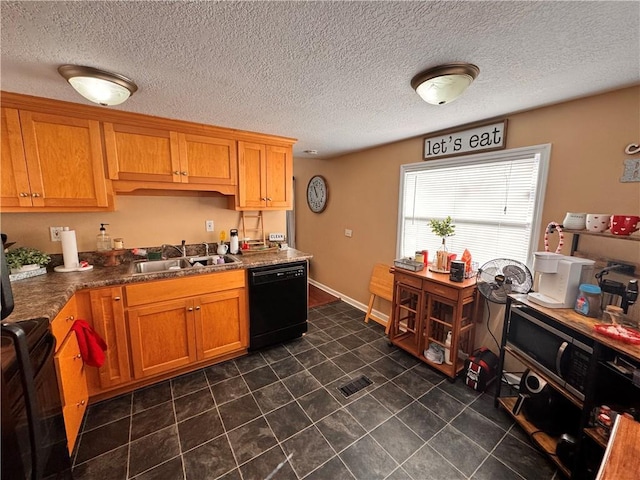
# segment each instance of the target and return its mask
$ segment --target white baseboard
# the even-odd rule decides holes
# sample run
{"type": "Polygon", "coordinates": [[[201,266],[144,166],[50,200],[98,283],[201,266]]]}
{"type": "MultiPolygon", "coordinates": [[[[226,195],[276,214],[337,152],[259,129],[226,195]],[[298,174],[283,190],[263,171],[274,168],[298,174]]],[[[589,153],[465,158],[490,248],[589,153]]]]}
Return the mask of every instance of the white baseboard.
{"type": "MultiPolygon", "coordinates": [[[[334,296],[339,298],[346,303],[360,310],[365,314],[369,306],[362,303],[324,285],[310,278],[309,277],[308,283],[334,296]]],[[[385,314],[373,309],[372,314],[373,314],[386,321],[388,321],[388,315],[385,314]]]]}

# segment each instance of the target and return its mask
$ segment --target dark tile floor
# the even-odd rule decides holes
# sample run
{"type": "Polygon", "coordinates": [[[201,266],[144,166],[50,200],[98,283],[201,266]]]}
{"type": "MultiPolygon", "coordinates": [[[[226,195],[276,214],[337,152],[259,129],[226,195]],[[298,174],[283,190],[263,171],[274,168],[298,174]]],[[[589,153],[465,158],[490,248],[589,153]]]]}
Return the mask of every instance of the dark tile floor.
{"type": "Polygon", "coordinates": [[[74,476],[77,480],[142,479],[222,479],[226,480],[293,479],[317,480],[432,479],[550,479],[561,478],[547,458],[536,451],[506,413],[494,408],[491,395],[478,395],[458,380],[454,383],[402,351],[388,345],[382,326],[363,323],[364,313],[342,302],[309,309],[309,334],[297,340],[148,387],[89,407],[74,457],[74,476]],[[337,388],[364,373],[374,383],[346,399],[337,388]],[[283,466],[272,478],[268,475],[283,461],[283,466]]]}

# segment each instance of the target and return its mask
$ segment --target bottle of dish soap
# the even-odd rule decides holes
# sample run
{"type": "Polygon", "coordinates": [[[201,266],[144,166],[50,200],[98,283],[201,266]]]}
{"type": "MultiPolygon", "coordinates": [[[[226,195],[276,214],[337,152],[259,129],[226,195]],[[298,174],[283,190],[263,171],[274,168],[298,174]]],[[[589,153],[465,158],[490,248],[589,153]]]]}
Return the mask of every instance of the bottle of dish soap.
{"type": "Polygon", "coordinates": [[[105,225],[110,225],[108,224],[101,223],[100,233],[97,236],[97,251],[105,251],[112,250],[111,239],[107,232],[106,233],[105,225]]]}

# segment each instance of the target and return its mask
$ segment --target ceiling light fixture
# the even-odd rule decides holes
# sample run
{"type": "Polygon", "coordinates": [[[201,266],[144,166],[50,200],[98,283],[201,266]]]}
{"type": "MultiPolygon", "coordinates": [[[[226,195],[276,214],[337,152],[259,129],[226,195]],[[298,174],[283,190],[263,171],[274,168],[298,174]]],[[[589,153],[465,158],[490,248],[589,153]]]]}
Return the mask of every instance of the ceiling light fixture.
{"type": "Polygon", "coordinates": [[[411,85],[425,102],[436,105],[440,105],[452,102],[460,96],[468,88],[479,73],[479,68],[473,64],[463,63],[451,63],[431,68],[420,73],[411,80],[411,85]]]}
{"type": "Polygon", "coordinates": [[[74,89],[84,97],[92,102],[105,106],[119,105],[128,99],[131,95],[137,91],[138,87],[133,81],[121,75],[104,71],[91,67],[72,65],[63,65],[58,68],[58,72],[69,82],[74,89]]]}

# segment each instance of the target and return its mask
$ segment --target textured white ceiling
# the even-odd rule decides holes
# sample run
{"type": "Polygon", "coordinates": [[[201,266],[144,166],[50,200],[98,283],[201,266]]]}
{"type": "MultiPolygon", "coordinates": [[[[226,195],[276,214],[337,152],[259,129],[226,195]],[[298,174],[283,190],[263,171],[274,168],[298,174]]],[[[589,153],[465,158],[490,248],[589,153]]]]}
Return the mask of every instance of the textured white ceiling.
{"type": "Polygon", "coordinates": [[[483,119],[640,83],[640,2],[564,2],[394,1],[183,2],[89,1],[70,2],[1,2],[1,90],[88,104],[57,74],[57,66],[68,63],[92,66],[122,74],[136,81],[139,91],[117,109],[298,138],[293,154],[304,158],[304,150],[317,149],[324,158],[483,119]],[[478,65],[481,73],[462,98],[442,107],[427,104],[409,87],[412,76],[429,67],[460,60],[478,65]]]}

